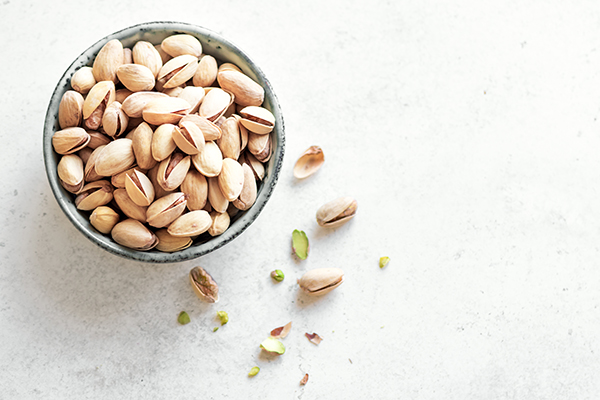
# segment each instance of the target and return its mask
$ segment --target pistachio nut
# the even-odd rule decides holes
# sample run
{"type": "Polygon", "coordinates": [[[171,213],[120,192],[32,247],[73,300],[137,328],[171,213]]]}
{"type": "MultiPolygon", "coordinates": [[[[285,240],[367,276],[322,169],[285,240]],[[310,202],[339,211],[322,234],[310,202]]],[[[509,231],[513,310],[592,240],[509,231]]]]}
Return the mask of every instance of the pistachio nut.
{"type": "Polygon", "coordinates": [[[176,128],[176,126],[172,124],[163,124],[157,127],[152,137],[151,148],[151,152],[154,159],[159,162],[162,161],[171,155],[177,146],[173,138],[173,133],[176,128]]]}
{"type": "Polygon", "coordinates": [[[229,158],[225,158],[223,161],[222,170],[218,177],[218,183],[222,193],[228,201],[232,202],[238,198],[242,190],[244,183],[244,171],[241,165],[236,160],[229,158]]]}
{"type": "Polygon", "coordinates": [[[132,140],[125,138],[121,138],[107,144],[99,154],[95,162],[95,167],[96,173],[102,176],[111,176],[128,169],[134,164],[135,160],[132,145],[132,140]]]}
{"type": "Polygon", "coordinates": [[[255,178],[253,172],[251,168],[248,164],[244,163],[242,166],[244,177],[244,181],[242,189],[237,199],[233,200],[232,204],[237,208],[241,210],[247,210],[253,205],[256,200],[257,194],[257,187],[255,178]]]}
{"type": "Polygon", "coordinates": [[[116,39],[112,39],[103,46],[95,58],[93,64],[93,74],[97,82],[104,81],[112,81],[113,83],[117,83],[116,71],[123,63],[123,47],[121,42],[116,39]]]}
{"type": "Polygon", "coordinates": [[[179,187],[185,178],[190,167],[191,161],[190,157],[178,152],[174,152],[174,153],[161,162],[158,167],[157,178],[159,184],[165,191],[171,191],[179,187]]]}
{"type": "Polygon", "coordinates": [[[190,247],[193,241],[190,237],[175,237],[168,233],[167,229],[163,229],[156,230],[155,235],[158,237],[159,241],[158,245],[155,248],[160,251],[169,253],[179,251],[190,247]]]}
{"type": "Polygon", "coordinates": [[[267,162],[270,158],[272,154],[272,144],[271,135],[261,135],[250,132],[248,139],[248,149],[252,155],[254,155],[257,160],[261,162],[267,162]]]}
{"type": "Polygon", "coordinates": [[[226,71],[236,71],[241,73],[242,72],[240,68],[235,65],[236,64],[226,62],[226,63],[221,64],[218,69],[218,73],[220,73],[226,71]]]}
{"type": "Polygon", "coordinates": [[[155,193],[155,200],[165,196],[166,195],[171,193],[173,191],[165,191],[158,183],[157,175],[159,166],[159,164],[157,164],[147,172],[147,175],[151,181],[153,185],[155,193]]]}
{"type": "Polygon", "coordinates": [[[208,232],[212,237],[220,235],[225,232],[228,228],[230,224],[230,215],[226,212],[220,213],[215,211],[211,211],[210,215],[212,222],[210,228],[209,227],[208,232]]]}
{"type": "Polygon", "coordinates": [[[83,108],[83,118],[85,127],[92,130],[96,130],[101,126],[103,114],[105,110],[115,99],[115,84],[111,81],[100,81],[91,88],[84,101],[83,108]]]}
{"type": "Polygon", "coordinates": [[[182,93],[184,88],[181,86],[176,86],[178,87],[164,89],[164,88],[160,91],[163,93],[171,97],[177,97],[182,93]]]}
{"type": "Polygon", "coordinates": [[[200,235],[205,232],[211,227],[212,221],[209,213],[203,210],[195,210],[184,214],[179,217],[170,224],[168,228],[168,233],[176,237],[188,237],[200,235]]]}
{"type": "Polygon", "coordinates": [[[188,114],[182,118],[180,122],[191,122],[198,126],[202,132],[204,137],[205,141],[212,141],[217,140],[221,137],[222,133],[221,128],[212,122],[207,119],[196,114],[188,114]]]}
{"type": "Polygon", "coordinates": [[[201,117],[204,117],[213,122],[219,119],[234,100],[234,96],[220,88],[214,88],[205,95],[198,112],[201,117]]]}
{"type": "Polygon", "coordinates": [[[122,89],[117,89],[115,93],[115,101],[117,101],[122,104],[129,96],[133,94],[133,92],[128,89],[124,88],[120,88],[122,89]]]}
{"type": "Polygon", "coordinates": [[[189,155],[194,155],[199,153],[204,149],[205,141],[202,132],[198,126],[189,121],[179,122],[179,127],[175,127],[172,134],[173,140],[180,150],[189,155]]]}
{"type": "Polygon", "coordinates": [[[249,131],[258,134],[266,134],[271,132],[275,125],[275,117],[270,111],[265,108],[256,106],[250,106],[243,108],[240,112],[240,116],[242,117],[241,122],[249,131]]]}
{"type": "Polygon", "coordinates": [[[216,79],[218,71],[218,67],[217,62],[215,58],[209,55],[204,55],[200,60],[198,67],[192,81],[193,85],[197,87],[207,87],[213,84],[216,79]]]}
{"type": "Polygon", "coordinates": [[[223,70],[218,73],[217,78],[220,87],[234,94],[237,103],[242,106],[260,106],[264,100],[264,89],[259,84],[243,73],[233,70],[223,70]]]}
{"type": "Polygon", "coordinates": [[[324,162],[324,154],[322,150],[319,146],[312,146],[307,149],[297,161],[294,167],[293,172],[294,176],[298,179],[303,179],[308,177],[315,173],[322,166],[324,162]]]}
{"type": "Polygon", "coordinates": [[[134,219],[127,219],[116,224],[111,231],[112,238],[119,244],[126,247],[142,251],[147,251],[155,247],[160,242],[156,235],[146,228],[141,222],[134,219]]]}
{"type": "Polygon", "coordinates": [[[215,280],[202,267],[193,267],[189,274],[190,282],[195,293],[200,299],[210,303],[216,303],[219,299],[219,289],[215,280]]]}
{"type": "Polygon", "coordinates": [[[236,160],[239,158],[241,147],[241,138],[238,120],[234,117],[228,117],[221,126],[222,133],[221,138],[216,141],[222,153],[224,158],[230,158],[236,160]]]}
{"type": "Polygon", "coordinates": [[[63,95],[59,104],[58,117],[59,124],[62,129],[79,126],[82,122],[84,98],[81,94],[73,90],[68,90],[63,95]]]}
{"type": "Polygon", "coordinates": [[[357,201],[351,197],[340,197],[321,206],[318,210],[316,216],[317,222],[320,226],[327,227],[335,227],[344,223],[355,216],[357,209],[357,201]]]}
{"type": "Polygon", "coordinates": [[[147,176],[136,169],[133,170],[133,171],[125,176],[125,188],[129,196],[133,202],[140,206],[149,206],[154,200],[155,192],[152,183],[147,176]]]}
{"type": "Polygon", "coordinates": [[[219,175],[222,169],[223,160],[223,156],[217,144],[211,141],[205,143],[204,150],[200,153],[192,156],[192,161],[196,169],[202,174],[207,177],[215,177],[219,175]]]}
{"type": "Polygon", "coordinates": [[[76,154],[66,154],[68,155],[63,155],[57,166],[57,172],[62,186],[68,191],[75,194],[79,193],[83,187],[84,183],[84,174],[83,161],[76,154]]]}
{"type": "Polygon", "coordinates": [[[132,50],[128,48],[124,48],[123,51],[123,64],[131,64],[133,63],[132,50]]]}
{"type": "Polygon", "coordinates": [[[130,95],[124,100],[122,108],[125,113],[131,118],[141,118],[143,115],[143,110],[148,103],[152,100],[160,98],[164,98],[168,97],[166,94],[152,91],[142,91],[140,92],[136,92],[130,95]]]}
{"type": "Polygon", "coordinates": [[[154,45],[155,48],[159,54],[161,58],[162,62],[163,65],[172,58],[172,57],[163,50],[161,44],[156,44],[158,45],[154,45]]]}
{"type": "Polygon", "coordinates": [[[229,205],[229,202],[222,192],[219,185],[218,178],[216,177],[207,177],[208,185],[208,200],[212,209],[218,212],[222,213],[226,211],[229,205]]]}
{"type": "Polygon", "coordinates": [[[91,137],[83,128],[77,127],[70,127],[55,132],[52,138],[52,144],[54,149],[57,153],[62,155],[75,153],[88,145],[90,141],[91,137]]]}
{"type": "Polygon", "coordinates": [[[132,54],[133,60],[135,64],[143,65],[149,68],[155,78],[158,74],[163,63],[161,56],[156,48],[150,43],[146,41],[137,41],[132,50],[132,54]]]}
{"type": "Polygon", "coordinates": [[[241,143],[240,148],[240,152],[244,150],[246,148],[248,141],[249,133],[247,129],[240,123],[241,119],[241,117],[240,116],[236,114],[232,114],[233,117],[237,120],[239,129],[240,131],[240,137],[241,143]]]}
{"type": "Polygon", "coordinates": [[[152,168],[157,162],[152,155],[152,148],[153,132],[151,127],[145,122],[141,122],[132,133],[132,146],[135,158],[139,167],[148,170],[152,168]]]}
{"type": "Polygon", "coordinates": [[[180,93],[177,94],[177,97],[181,98],[187,101],[191,105],[190,114],[195,113],[199,110],[199,107],[203,100],[205,95],[203,88],[199,87],[191,86],[187,86],[181,89],[180,93]]]}
{"type": "Polygon", "coordinates": [[[343,283],[344,273],[340,268],[318,268],[307,272],[297,281],[300,287],[307,295],[316,296],[326,294],[339,286],[343,283]]]}
{"type": "Polygon", "coordinates": [[[173,57],[177,57],[183,55],[191,55],[197,58],[201,56],[202,52],[202,45],[198,39],[188,34],[177,34],[169,36],[162,41],[161,46],[165,53],[166,53],[173,57]]]}
{"type": "Polygon", "coordinates": [[[114,226],[118,223],[119,219],[119,215],[112,208],[105,206],[100,206],[93,210],[90,216],[90,223],[100,232],[105,234],[109,234],[114,226]]]}
{"type": "Polygon", "coordinates": [[[144,120],[150,124],[159,125],[169,123],[176,124],[188,113],[191,107],[187,101],[179,98],[166,96],[154,99],[148,102],[144,108],[142,114],[144,120]]]}
{"type": "Polygon", "coordinates": [[[134,165],[134,166],[122,172],[116,174],[111,177],[111,182],[114,187],[117,188],[125,189],[126,187],[126,176],[129,174],[133,173],[133,171],[137,169],[138,170],[143,173],[144,173],[148,172],[146,170],[140,169],[140,167],[136,165],[134,165]]]}
{"type": "Polygon", "coordinates": [[[105,146],[106,145],[102,145],[93,150],[84,166],[84,178],[85,182],[91,182],[99,180],[103,178],[103,176],[97,174],[95,170],[95,163],[98,156],[105,146]]]}
{"type": "Polygon", "coordinates": [[[182,214],[186,207],[187,202],[184,193],[180,192],[176,192],[164,196],[154,201],[148,208],[146,214],[146,222],[151,226],[158,228],[162,228],[167,226],[170,224],[182,214]]]}
{"type": "Polygon", "coordinates": [[[92,149],[88,147],[84,147],[76,153],[82,160],[85,166],[86,165],[93,151],[92,149]]]}
{"type": "Polygon", "coordinates": [[[122,103],[115,101],[107,106],[102,118],[102,126],[104,130],[109,136],[114,137],[119,137],[124,133],[128,126],[129,118],[126,113],[122,109],[122,103]]]}
{"type": "Polygon", "coordinates": [[[155,77],[152,71],[146,66],[138,64],[123,64],[117,70],[117,75],[122,84],[128,89],[133,92],[145,91],[149,91],[153,89],[155,85],[155,77]]]}
{"type": "Polygon", "coordinates": [[[92,182],[85,185],[75,199],[75,204],[77,209],[85,211],[89,211],[101,206],[108,204],[113,198],[113,188],[109,181],[103,180],[92,182]]]}
{"type": "Polygon", "coordinates": [[[92,149],[96,149],[101,146],[104,146],[108,144],[112,141],[111,138],[104,134],[96,131],[87,131],[90,137],[90,141],[86,146],[92,149]]]}
{"type": "Polygon", "coordinates": [[[173,88],[181,85],[192,78],[194,75],[198,66],[198,58],[192,55],[184,54],[175,57],[165,63],[159,72],[157,80],[163,83],[163,88],[166,89],[173,88]]]}
{"type": "Polygon", "coordinates": [[[75,72],[71,78],[70,84],[73,89],[81,94],[87,94],[92,87],[97,83],[94,77],[92,67],[87,66],[83,66],[75,72]]]}
{"type": "Polygon", "coordinates": [[[116,203],[122,212],[129,218],[135,219],[141,222],[146,222],[147,210],[148,207],[137,205],[131,198],[128,194],[126,190],[127,189],[119,188],[113,191],[113,197],[116,203]]]}
{"type": "Polygon", "coordinates": [[[181,191],[186,194],[187,204],[187,208],[191,211],[203,209],[206,205],[208,193],[208,184],[206,178],[200,173],[192,169],[190,169],[187,174],[181,185],[181,191]]]}
{"type": "Polygon", "coordinates": [[[265,168],[263,164],[259,161],[249,151],[245,151],[240,158],[240,162],[248,164],[251,168],[254,174],[256,180],[262,180],[265,175],[265,168]]]}

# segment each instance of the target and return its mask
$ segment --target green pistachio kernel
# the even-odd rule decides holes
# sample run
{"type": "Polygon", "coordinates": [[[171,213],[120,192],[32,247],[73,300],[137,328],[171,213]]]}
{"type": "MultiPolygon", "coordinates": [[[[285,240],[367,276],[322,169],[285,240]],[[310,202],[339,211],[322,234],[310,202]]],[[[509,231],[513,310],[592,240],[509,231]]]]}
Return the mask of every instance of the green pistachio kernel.
{"type": "Polygon", "coordinates": [[[214,332],[218,331],[219,327],[214,327],[213,329],[213,333],[214,332]]]}
{"type": "Polygon", "coordinates": [[[292,248],[297,257],[303,260],[307,258],[309,250],[309,241],[304,231],[294,230],[292,234],[292,248]]]}
{"type": "Polygon", "coordinates": [[[272,353],[280,355],[285,353],[285,346],[278,340],[270,337],[266,339],[260,344],[261,348],[266,351],[272,353]]]}
{"type": "Polygon", "coordinates": [[[190,318],[186,311],[182,311],[178,316],[178,320],[179,324],[184,325],[190,323],[190,318]]]}
{"type": "Polygon", "coordinates": [[[256,367],[251,368],[250,373],[249,371],[248,376],[252,377],[257,375],[259,373],[260,369],[258,366],[254,366],[256,367]]]}
{"type": "Polygon", "coordinates": [[[382,268],[383,268],[389,263],[390,259],[389,257],[381,257],[379,261],[379,267],[382,268]]]}
{"type": "Polygon", "coordinates": [[[278,269],[271,272],[271,277],[276,281],[280,282],[284,280],[285,276],[283,272],[280,270],[278,269]]]}
{"type": "Polygon", "coordinates": [[[221,322],[221,325],[228,323],[228,316],[227,312],[223,311],[219,311],[218,310],[217,315],[221,322]]]}

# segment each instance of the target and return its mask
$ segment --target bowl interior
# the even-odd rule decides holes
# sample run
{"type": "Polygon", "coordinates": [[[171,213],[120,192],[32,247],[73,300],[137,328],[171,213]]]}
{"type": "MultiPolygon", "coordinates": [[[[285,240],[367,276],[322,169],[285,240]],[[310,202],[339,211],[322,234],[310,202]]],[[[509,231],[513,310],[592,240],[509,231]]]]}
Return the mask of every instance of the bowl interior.
{"type": "Polygon", "coordinates": [[[278,101],[268,80],[258,66],[241,50],[230,42],[211,31],[194,25],[176,22],[154,22],[136,25],[112,34],[97,42],[81,54],[69,67],[59,81],[51,98],[46,115],[43,138],[43,151],[47,176],[53,192],[62,210],[77,229],[93,242],[110,252],[123,257],[140,261],[161,263],[185,261],[199,257],[221,247],[238,236],[254,221],[265,206],[274,189],[283,160],[285,139],[284,134],[284,123],[278,101]],[[89,212],[78,211],[73,203],[74,196],[60,185],[56,167],[61,157],[53,149],[51,140],[55,131],[60,130],[58,122],[58,107],[63,94],[70,89],[70,79],[74,72],[83,66],[91,66],[96,55],[105,43],[113,39],[119,39],[125,47],[131,48],[137,41],[144,40],[154,44],[159,44],[169,35],[183,33],[192,35],[199,39],[203,47],[203,53],[211,55],[219,62],[230,62],[238,66],[242,71],[261,85],[265,91],[265,98],[263,106],[271,111],[276,119],[275,128],[271,134],[273,154],[265,166],[265,178],[258,182],[256,203],[248,210],[239,213],[231,219],[231,226],[221,235],[213,238],[206,233],[199,237],[191,247],[174,253],[165,253],[155,250],[143,252],[134,250],[121,246],[112,240],[110,236],[99,233],[89,222],[89,212]]]}

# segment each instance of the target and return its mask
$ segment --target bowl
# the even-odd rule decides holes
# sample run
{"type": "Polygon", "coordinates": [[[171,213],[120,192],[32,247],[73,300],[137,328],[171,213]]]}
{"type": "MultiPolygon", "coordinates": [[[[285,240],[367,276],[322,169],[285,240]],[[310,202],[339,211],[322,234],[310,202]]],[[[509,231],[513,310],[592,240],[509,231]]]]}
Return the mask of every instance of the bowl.
{"type": "Polygon", "coordinates": [[[116,32],[98,41],[82,53],[67,69],[57,84],[50,100],[46,115],[43,136],[43,150],[46,172],[53,193],[60,207],[72,224],[87,238],[100,247],[112,253],[125,258],[144,262],[159,263],[169,263],[190,260],[212,252],[230,242],[246,230],[257,218],[266,205],[275,187],[282,164],[285,144],[284,123],[279,103],[271,85],[262,71],[243,51],[228,40],[205,28],[190,24],[178,22],[161,21],[138,24],[116,32]],[[61,156],[53,151],[52,136],[60,127],[58,121],[59,104],[64,93],[71,88],[70,79],[74,72],[83,66],[91,66],[96,55],[105,43],[113,39],[119,39],[125,47],[131,48],[140,39],[159,45],[166,36],[182,33],[189,34],[199,39],[203,47],[203,53],[214,56],[219,63],[228,62],[235,64],[247,75],[261,85],[265,91],[263,107],[271,111],[275,118],[275,129],[270,133],[272,142],[272,156],[265,165],[265,178],[261,181],[257,181],[257,200],[251,208],[232,217],[230,226],[222,235],[214,237],[204,234],[197,238],[189,248],[172,253],[164,253],[157,250],[139,251],[124,247],[116,243],[112,238],[97,231],[89,221],[89,212],[78,211],[74,203],[74,195],[66,191],[60,184],[57,172],[57,166],[61,156]]]}

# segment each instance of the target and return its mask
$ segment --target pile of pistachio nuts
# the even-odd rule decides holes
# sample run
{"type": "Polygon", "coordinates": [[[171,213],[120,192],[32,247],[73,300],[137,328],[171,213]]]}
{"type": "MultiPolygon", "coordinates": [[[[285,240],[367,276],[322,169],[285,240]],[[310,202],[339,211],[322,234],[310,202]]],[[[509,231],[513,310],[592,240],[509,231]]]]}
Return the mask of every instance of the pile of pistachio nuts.
{"type": "Polygon", "coordinates": [[[263,106],[264,89],[232,63],[219,63],[215,58],[202,52],[202,43],[196,38],[185,33],[166,37],[159,45],[140,40],[129,50],[116,38],[106,43],[98,53],[91,67],[85,66],[77,70],[70,79],[72,89],[65,92],[60,102],[58,117],[60,127],[51,138],[54,150],[62,156],[58,164],[58,176],[63,187],[74,195],[74,203],[79,210],[90,212],[90,223],[99,231],[110,236],[120,245],[140,251],[155,249],[166,252],[175,252],[189,247],[198,236],[208,232],[208,237],[220,235],[229,227],[231,218],[238,212],[248,210],[257,198],[257,182],[265,177],[265,163],[271,158],[272,134],[275,122],[273,114],[263,106]]]}

